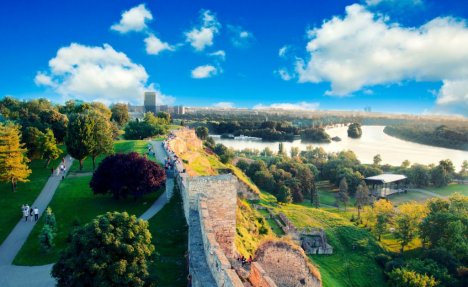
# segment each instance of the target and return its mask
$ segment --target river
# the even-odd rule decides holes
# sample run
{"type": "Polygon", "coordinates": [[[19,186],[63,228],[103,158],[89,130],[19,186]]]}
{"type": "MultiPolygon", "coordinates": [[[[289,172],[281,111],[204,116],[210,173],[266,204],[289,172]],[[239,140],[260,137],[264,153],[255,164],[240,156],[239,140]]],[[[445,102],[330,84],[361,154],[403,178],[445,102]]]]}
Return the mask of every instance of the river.
{"type": "MultiPolygon", "coordinates": [[[[285,151],[289,153],[291,147],[299,147],[300,150],[305,150],[308,145],[315,147],[321,146],[328,152],[335,152],[345,150],[352,150],[357,156],[360,161],[364,163],[372,163],[375,155],[380,154],[382,159],[382,163],[397,166],[401,165],[404,160],[408,160],[412,163],[429,164],[436,164],[443,159],[449,159],[454,163],[456,170],[460,170],[463,160],[468,160],[468,152],[459,150],[436,147],[405,141],[388,135],[383,132],[384,126],[362,126],[362,137],[358,139],[352,139],[347,136],[347,127],[336,127],[327,129],[327,133],[332,137],[337,136],[343,140],[339,142],[323,143],[302,143],[300,139],[292,142],[283,142],[285,151]]],[[[279,142],[266,142],[255,140],[221,139],[215,137],[215,143],[221,143],[236,150],[240,150],[248,148],[262,150],[268,146],[274,152],[278,151],[279,142]]]]}

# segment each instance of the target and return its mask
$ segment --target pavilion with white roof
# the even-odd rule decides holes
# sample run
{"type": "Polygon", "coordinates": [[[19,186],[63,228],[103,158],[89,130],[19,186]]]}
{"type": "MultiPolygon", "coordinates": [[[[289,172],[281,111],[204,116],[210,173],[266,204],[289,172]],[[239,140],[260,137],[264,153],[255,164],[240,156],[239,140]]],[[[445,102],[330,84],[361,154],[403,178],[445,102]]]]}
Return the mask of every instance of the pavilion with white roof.
{"type": "Polygon", "coordinates": [[[408,178],[404,175],[398,174],[382,174],[365,178],[365,182],[366,182],[373,195],[379,198],[385,198],[389,195],[402,192],[406,192],[407,190],[405,180],[408,178]]]}

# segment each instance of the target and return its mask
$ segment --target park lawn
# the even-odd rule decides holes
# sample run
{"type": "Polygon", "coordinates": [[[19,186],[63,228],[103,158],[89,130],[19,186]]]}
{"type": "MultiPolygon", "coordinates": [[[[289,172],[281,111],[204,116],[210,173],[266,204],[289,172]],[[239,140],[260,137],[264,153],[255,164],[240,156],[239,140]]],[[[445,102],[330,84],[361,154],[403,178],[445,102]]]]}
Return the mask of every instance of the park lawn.
{"type": "Polygon", "coordinates": [[[262,192],[261,200],[261,204],[272,207],[276,212],[282,212],[298,227],[316,227],[323,228],[327,236],[328,242],[334,249],[334,255],[317,255],[309,256],[320,271],[323,282],[323,286],[327,287],[354,286],[386,286],[382,269],[377,265],[374,259],[376,255],[384,251],[369,231],[363,228],[354,225],[348,218],[351,213],[354,209],[344,212],[334,208],[337,212],[329,212],[321,208],[317,209],[307,205],[311,203],[297,204],[282,204],[278,205],[272,204],[272,196],[262,192]]]}
{"type": "Polygon", "coordinates": [[[188,248],[188,227],[184,215],[182,199],[179,192],[176,189],[172,198],[168,204],[152,218],[149,221],[149,229],[152,235],[152,243],[155,247],[155,253],[154,260],[149,266],[150,279],[156,286],[165,287],[183,287],[187,286],[187,281],[188,269],[186,255],[188,248]]]}
{"type": "MultiPolygon", "coordinates": [[[[387,233],[382,235],[381,240],[381,246],[387,250],[387,251],[395,253],[399,253],[401,248],[401,246],[392,233],[387,233]]],[[[404,251],[414,250],[422,247],[422,242],[419,237],[415,238],[406,246],[405,247],[404,251]]]]}
{"type": "Polygon", "coordinates": [[[468,196],[468,185],[458,184],[448,184],[450,185],[444,187],[438,188],[432,187],[426,189],[429,191],[439,194],[443,196],[449,196],[452,194],[457,192],[465,196],[468,196]]]}
{"type": "Polygon", "coordinates": [[[44,217],[42,217],[36,225],[18,254],[14,261],[14,265],[24,265],[28,266],[41,265],[52,263],[58,259],[59,253],[66,245],[67,238],[75,223],[84,224],[89,222],[98,215],[103,214],[109,211],[124,211],[138,216],[148,209],[151,205],[163,191],[162,189],[157,192],[150,193],[137,200],[130,198],[123,200],[115,200],[109,195],[94,195],[89,186],[89,182],[92,176],[83,176],[79,177],[70,177],[65,179],[59,186],[49,206],[55,215],[57,223],[57,234],[54,240],[55,246],[49,254],[44,254],[40,251],[40,247],[38,238],[41,230],[44,224],[44,217]]]}
{"type": "Polygon", "coordinates": [[[400,205],[400,204],[412,201],[421,202],[419,203],[424,202],[429,199],[433,197],[433,196],[421,192],[409,190],[408,191],[407,193],[402,193],[390,195],[387,198],[396,206],[400,205]]]}
{"type": "MultiPolygon", "coordinates": [[[[142,155],[147,154],[147,147],[149,142],[145,140],[119,140],[114,142],[114,153],[123,153],[136,152],[142,155]]],[[[83,162],[83,169],[81,172],[79,169],[79,161],[77,160],[74,161],[70,170],[71,173],[88,173],[93,171],[92,165],[92,161],[91,157],[86,157],[83,162]]],[[[107,156],[105,155],[101,155],[96,158],[96,168],[101,161],[107,156]]],[[[148,157],[153,160],[156,159],[152,156],[148,157]]]]}
{"type": "MultiPolygon", "coordinates": [[[[28,164],[32,172],[29,177],[29,181],[24,183],[18,182],[16,192],[11,191],[11,183],[0,183],[0,190],[2,194],[0,197],[0,208],[1,212],[0,221],[0,244],[3,242],[14,227],[22,217],[21,208],[22,204],[27,204],[32,205],[46,183],[51,173],[49,168],[53,167],[56,168],[60,162],[62,157],[58,157],[60,158],[51,162],[48,168],[45,168],[45,160],[33,160],[28,164]]],[[[61,148],[63,152],[63,147],[61,147],[61,148]]]]}

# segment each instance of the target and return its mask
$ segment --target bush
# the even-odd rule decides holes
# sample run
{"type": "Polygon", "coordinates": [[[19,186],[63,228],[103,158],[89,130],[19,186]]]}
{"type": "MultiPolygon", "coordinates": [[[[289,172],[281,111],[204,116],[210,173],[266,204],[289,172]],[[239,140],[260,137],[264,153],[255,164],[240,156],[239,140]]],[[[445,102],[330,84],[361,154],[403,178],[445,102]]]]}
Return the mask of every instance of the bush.
{"type": "Polygon", "coordinates": [[[390,261],[392,259],[389,255],[381,253],[375,256],[375,260],[379,266],[381,266],[383,268],[385,267],[386,263],[390,261]]]}
{"type": "Polygon", "coordinates": [[[41,230],[40,234],[39,235],[39,241],[41,249],[44,253],[46,253],[50,252],[50,251],[54,245],[54,240],[55,236],[53,228],[49,225],[45,224],[41,230]]]}

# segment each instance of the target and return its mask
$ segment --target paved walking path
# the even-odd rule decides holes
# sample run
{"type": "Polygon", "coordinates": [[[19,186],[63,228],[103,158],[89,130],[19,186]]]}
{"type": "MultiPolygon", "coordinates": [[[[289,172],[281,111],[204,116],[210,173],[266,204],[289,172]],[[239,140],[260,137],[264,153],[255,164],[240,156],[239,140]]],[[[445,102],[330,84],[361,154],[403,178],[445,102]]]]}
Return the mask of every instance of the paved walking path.
{"type": "Polygon", "coordinates": [[[429,196],[441,198],[446,198],[446,196],[441,195],[427,190],[421,189],[409,189],[409,191],[413,191],[418,192],[425,194],[429,196]]]}
{"type": "MultiPolygon", "coordinates": [[[[13,260],[27,239],[36,222],[25,222],[22,218],[0,247],[0,287],[20,287],[24,286],[33,287],[50,287],[55,286],[56,282],[50,275],[53,264],[38,266],[18,266],[12,265],[13,260]]],[[[61,180],[61,175],[54,175],[49,178],[49,179],[33,205],[38,207],[41,212],[45,210],[50,202],[61,180]]],[[[161,210],[168,201],[166,192],[174,187],[174,183],[173,179],[167,179],[166,184],[166,190],[140,218],[148,220],[161,210]]],[[[162,146],[162,142],[153,141],[151,143],[156,154],[158,161],[163,162],[168,157],[162,146]]],[[[65,164],[67,172],[73,161],[71,157],[67,155],[65,164]]]]}

